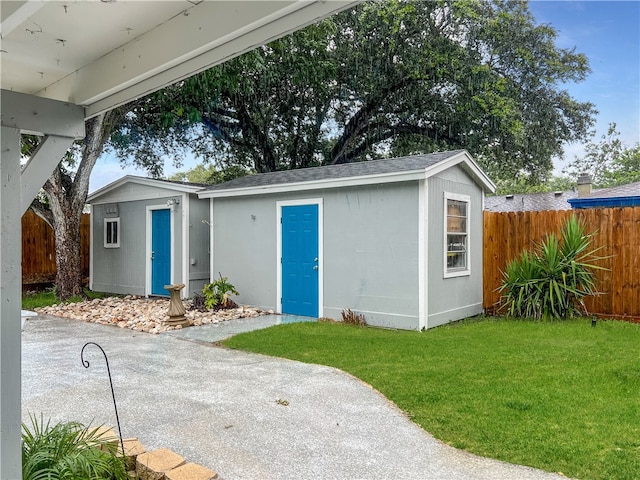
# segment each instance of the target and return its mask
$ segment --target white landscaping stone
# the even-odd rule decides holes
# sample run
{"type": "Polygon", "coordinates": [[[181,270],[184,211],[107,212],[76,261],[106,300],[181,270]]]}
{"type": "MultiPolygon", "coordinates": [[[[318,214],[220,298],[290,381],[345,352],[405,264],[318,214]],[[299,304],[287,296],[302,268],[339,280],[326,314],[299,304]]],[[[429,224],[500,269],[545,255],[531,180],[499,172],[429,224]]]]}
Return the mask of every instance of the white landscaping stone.
{"type": "MultiPolygon", "coordinates": [[[[128,329],[155,334],[165,331],[180,329],[180,326],[170,326],[163,323],[169,318],[167,314],[168,310],[169,300],[162,298],[148,298],[129,295],[123,298],[111,297],[76,303],[55,305],[36,309],[37,314],[44,314],[115,326],[128,329]]],[[[239,318],[254,317],[267,313],[260,310],[247,307],[243,307],[226,310],[200,312],[196,310],[189,310],[191,304],[190,300],[185,300],[184,303],[187,310],[185,315],[191,325],[196,326],[221,322],[239,318]]]]}

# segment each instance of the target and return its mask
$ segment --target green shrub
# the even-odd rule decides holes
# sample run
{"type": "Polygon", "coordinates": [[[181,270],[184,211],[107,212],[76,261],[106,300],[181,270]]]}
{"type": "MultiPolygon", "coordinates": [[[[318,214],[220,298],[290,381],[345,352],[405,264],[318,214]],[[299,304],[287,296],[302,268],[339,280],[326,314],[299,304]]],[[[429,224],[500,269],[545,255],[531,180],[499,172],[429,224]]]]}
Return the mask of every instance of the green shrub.
{"type": "Polygon", "coordinates": [[[116,456],[117,446],[112,443],[105,442],[100,435],[97,428],[92,429],[76,422],[68,422],[52,425],[36,418],[31,417],[32,428],[22,423],[22,472],[23,480],[57,479],[72,480],[101,479],[119,480],[127,478],[123,460],[116,456]]]}
{"type": "Polygon", "coordinates": [[[239,293],[231,283],[229,283],[227,277],[223,277],[220,273],[220,278],[212,283],[205,285],[202,292],[205,297],[205,304],[208,309],[230,308],[236,304],[230,300],[230,295],[239,295],[239,293]]]}
{"type": "Polygon", "coordinates": [[[560,238],[555,234],[549,234],[536,248],[533,252],[525,251],[517,258],[510,262],[503,273],[503,280],[500,289],[502,293],[502,306],[510,316],[521,318],[568,318],[580,313],[587,313],[583,298],[597,293],[593,270],[602,268],[591,263],[601,258],[595,255],[598,249],[589,250],[593,234],[585,234],[585,225],[572,215],[561,228],[560,238]]]}

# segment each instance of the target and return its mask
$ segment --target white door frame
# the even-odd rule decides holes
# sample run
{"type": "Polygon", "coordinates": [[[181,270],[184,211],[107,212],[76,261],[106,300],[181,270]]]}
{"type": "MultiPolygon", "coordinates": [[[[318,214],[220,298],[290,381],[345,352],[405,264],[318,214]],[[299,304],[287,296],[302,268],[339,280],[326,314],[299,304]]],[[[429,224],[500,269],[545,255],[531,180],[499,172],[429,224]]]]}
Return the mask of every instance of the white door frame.
{"type": "Polygon", "coordinates": [[[175,211],[165,203],[165,204],[146,206],[146,253],[145,291],[145,296],[148,297],[152,295],[151,290],[152,276],[152,263],[151,259],[152,253],[152,211],[159,210],[170,210],[170,246],[171,250],[170,271],[170,282],[172,285],[175,281],[174,262],[175,264],[175,236],[174,221],[175,211]]]}
{"type": "Polygon", "coordinates": [[[281,260],[282,256],[282,207],[304,205],[318,205],[318,266],[318,317],[324,316],[323,307],[324,262],[323,233],[323,198],[311,198],[309,199],[301,199],[281,201],[276,201],[276,259],[275,257],[277,274],[276,283],[276,313],[282,313],[282,264],[281,260]]]}

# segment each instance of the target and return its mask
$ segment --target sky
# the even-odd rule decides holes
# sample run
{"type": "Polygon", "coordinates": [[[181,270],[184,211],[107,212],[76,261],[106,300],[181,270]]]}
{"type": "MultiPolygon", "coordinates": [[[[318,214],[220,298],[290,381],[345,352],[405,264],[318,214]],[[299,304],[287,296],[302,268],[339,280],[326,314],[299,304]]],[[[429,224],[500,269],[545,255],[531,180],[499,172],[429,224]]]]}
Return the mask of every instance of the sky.
{"type": "MultiPolygon", "coordinates": [[[[615,122],[621,139],[626,146],[631,147],[640,142],[640,0],[620,1],[550,1],[536,0],[530,2],[530,9],[539,24],[549,24],[559,33],[555,44],[561,48],[574,49],[588,57],[592,72],[582,83],[562,85],[574,99],[593,103],[599,112],[596,119],[594,140],[596,144],[606,132],[610,123],[615,122]]],[[[129,167],[122,167],[114,155],[103,155],[97,162],[91,175],[90,193],[128,174],[146,176],[145,172],[129,167]]],[[[584,154],[584,144],[565,145],[565,156],[561,159],[554,159],[554,174],[559,175],[567,163],[584,154]]],[[[175,168],[168,159],[163,172],[167,175],[193,167],[198,162],[193,160],[180,169],[175,168]]]]}
{"type": "MultiPolygon", "coordinates": [[[[615,122],[620,133],[620,138],[628,148],[640,142],[640,1],[531,1],[530,8],[538,23],[551,24],[558,33],[556,45],[562,48],[574,48],[588,57],[592,73],[580,84],[568,84],[564,86],[575,100],[592,102],[599,112],[596,118],[596,144],[606,132],[610,123],[615,122]]],[[[566,145],[564,161],[559,159],[555,161],[556,174],[569,161],[584,154],[583,144],[566,145]]]]}

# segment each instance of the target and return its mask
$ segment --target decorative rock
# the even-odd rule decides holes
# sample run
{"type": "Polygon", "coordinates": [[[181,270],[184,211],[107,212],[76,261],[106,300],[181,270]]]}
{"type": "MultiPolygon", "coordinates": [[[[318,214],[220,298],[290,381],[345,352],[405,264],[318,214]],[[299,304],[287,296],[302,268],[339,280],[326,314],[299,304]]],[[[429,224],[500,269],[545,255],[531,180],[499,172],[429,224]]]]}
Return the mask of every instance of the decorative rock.
{"type": "Polygon", "coordinates": [[[113,429],[107,426],[101,426],[93,428],[89,427],[86,431],[82,436],[86,435],[92,439],[87,443],[100,443],[100,448],[105,449],[114,449],[111,451],[115,451],[118,445],[119,441],[118,437],[113,429]]]}
{"type": "MultiPolygon", "coordinates": [[[[108,325],[112,325],[136,331],[152,333],[153,334],[178,329],[178,326],[170,326],[162,322],[168,320],[167,311],[169,301],[165,298],[148,298],[129,295],[123,298],[110,297],[83,302],[57,305],[35,309],[37,313],[57,316],[108,325]]],[[[196,310],[187,310],[185,315],[188,325],[201,325],[221,322],[244,317],[255,317],[267,313],[255,308],[239,309],[235,309],[200,312],[196,310]]],[[[185,307],[190,308],[191,300],[185,300],[185,307]]]]}
{"type": "MultiPolygon", "coordinates": [[[[138,456],[146,452],[146,450],[139,440],[136,438],[129,438],[123,440],[124,448],[124,452],[125,466],[128,471],[135,470],[136,466],[136,460],[138,456]]],[[[118,450],[119,452],[119,456],[122,456],[122,450],[121,446],[118,450]]]]}
{"type": "Polygon", "coordinates": [[[137,457],[136,464],[136,472],[140,480],[164,480],[166,472],[185,464],[185,459],[181,456],[168,449],[158,449],[150,452],[143,453],[137,457]]]}
{"type": "Polygon", "coordinates": [[[166,480],[213,480],[218,479],[218,474],[214,471],[208,469],[202,466],[192,463],[188,463],[167,472],[165,475],[166,480]]]}

